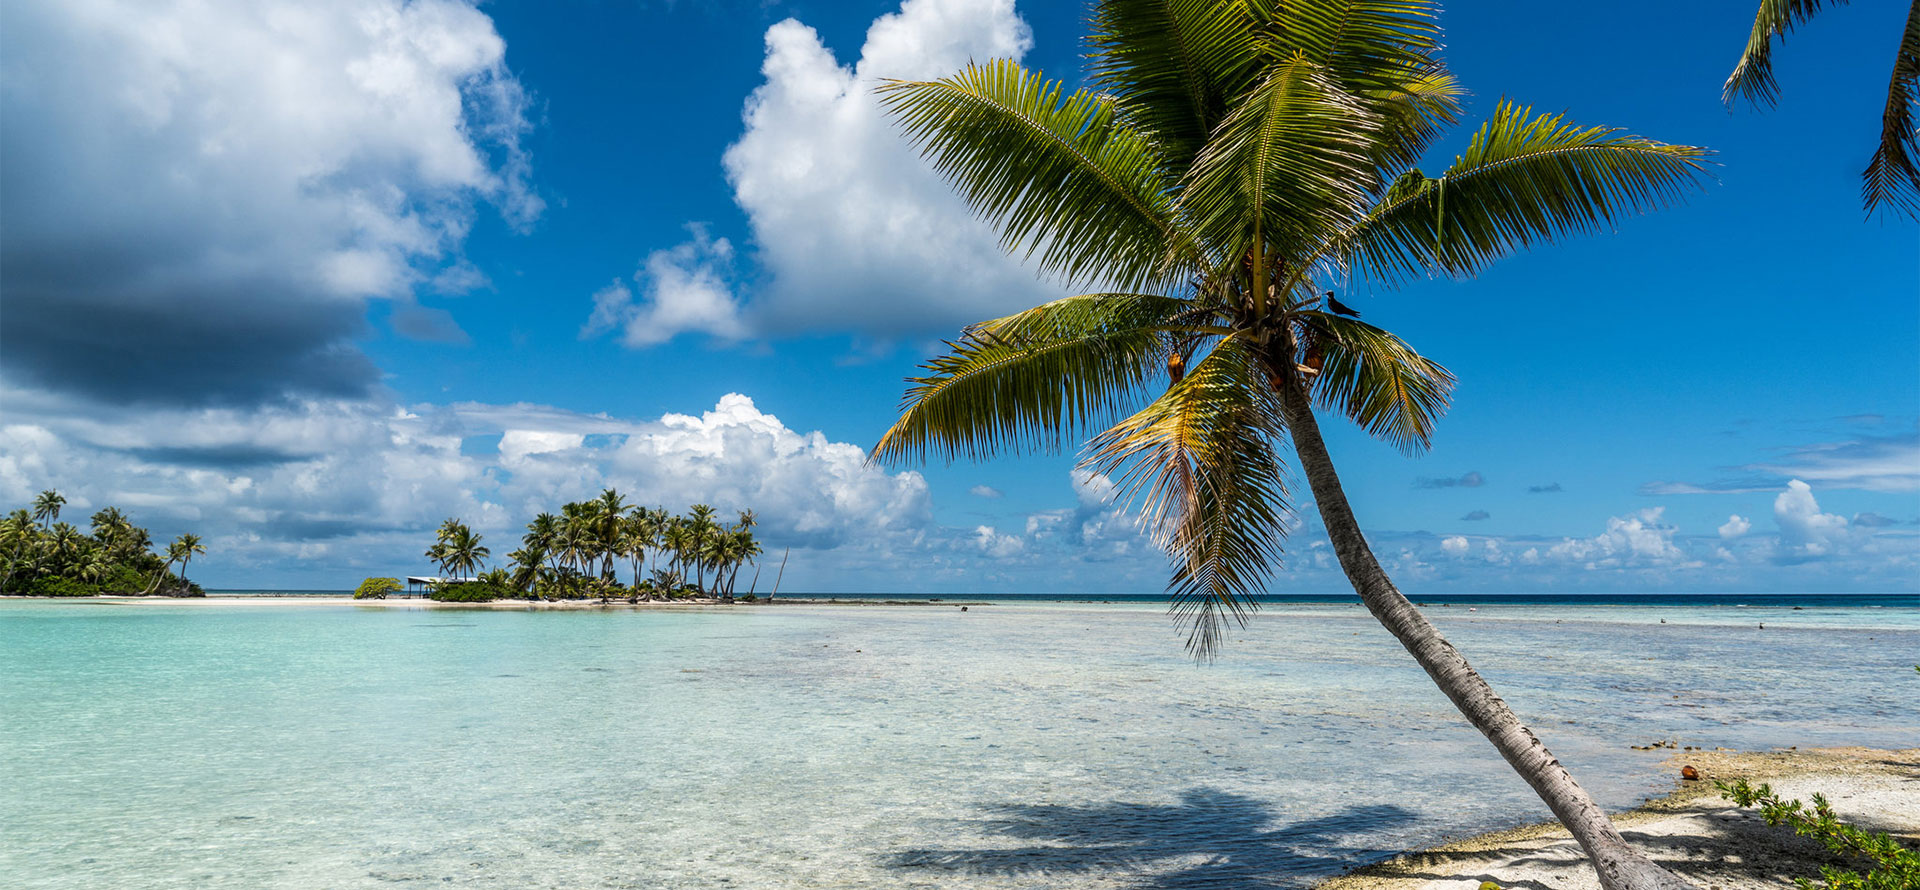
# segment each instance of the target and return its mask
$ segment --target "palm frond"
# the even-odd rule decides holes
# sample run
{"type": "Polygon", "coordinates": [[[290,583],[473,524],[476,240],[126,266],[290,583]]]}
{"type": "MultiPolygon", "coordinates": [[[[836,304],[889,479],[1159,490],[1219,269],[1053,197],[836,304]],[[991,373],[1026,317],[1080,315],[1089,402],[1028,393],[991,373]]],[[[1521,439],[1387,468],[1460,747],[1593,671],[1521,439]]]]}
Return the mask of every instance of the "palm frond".
{"type": "Polygon", "coordinates": [[[1312,386],[1313,396],[1323,408],[1338,411],[1377,438],[1409,454],[1428,449],[1435,424],[1448,407],[1455,378],[1445,367],[1421,355],[1397,336],[1364,322],[1321,311],[1296,312],[1308,330],[1308,352],[1317,352],[1323,364],[1312,386]]]}
{"type": "Polygon", "coordinates": [[[1254,22],[1244,3],[1213,0],[1101,0],[1092,10],[1089,63],[1092,80],[1103,93],[1117,97],[1123,115],[1153,140],[1170,176],[1184,175],[1231,103],[1257,80],[1261,61],[1254,22]]]}
{"type": "Polygon", "coordinates": [[[1137,500],[1142,524],[1175,561],[1169,588],[1174,616],[1189,626],[1188,649],[1199,658],[1215,654],[1230,621],[1244,623],[1270,570],[1278,566],[1290,508],[1282,465],[1271,444],[1283,427],[1251,351],[1240,336],[1221,340],[1186,376],[1140,412],[1115,425],[1090,442],[1082,464],[1115,480],[1130,502],[1137,500]]]}
{"type": "Polygon", "coordinates": [[[910,378],[900,417],[871,451],[870,460],[893,463],[924,461],[929,450],[949,461],[959,457],[978,460],[1005,450],[1059,452],[1066,443],[1109,423],[1142,394],[1144,382],[1164,372],[1169,343],[1161,324],[1185,308],[1184,301],[1155,295],[1101,294],[1061,299],[1009,317],[975,325],[949,344],[949,352],[924,364],[928,375],[910,378]]]}
{"type": "Polygon", "coordinates": [[[1891,77],[1884,111],[1881,138],[1872,159],[1863,174],[1863,199],[1869,215],[1884,205],[1911,217],[1920,216],[1920,133],[1915,127],[1913,107],[1920,90],[1920,2],[1914,2],[1910,7],[1891,77]]]}
{"type": "Polygon", "coordinates": [[[1148,139],[1118,119],[1111,99],[1085,89],[1063,96],[1063,86],[1006,60],[970,65],[954,76],[936,81],[888,81],[878,88],[881,101],[933,167],[945,176],[980,216],[996,226],[1007,249],[1036,257],[1040,271],[1076,283],[1095,278],[1118,289],[1145,290],[1168,278],[1184,239],[1177,227],[1168,193],[1172,184],[1164,178],[1148,139]]]}
{"type": "Polygon", "coordinates": [[[1317,64],[1299,54],[1273,67],[1266,79],[1224,119],[1191,172],[1183,197],[1183,209],[1213,256],[1231,258],[1243,255],[1257,243],[1311,243],[1313,237],[1350,219],[1365,200],[1372,173],[1370,151],[1380,120],[1330,79],[1317,64]]]}
{"type": "Polygon", "coordinates": [[[1556,114],[1533,115],[1530,109],[1503,102],[1449,169],[1436,179],[1411,170],[1391,185],[1378,205],[1360,222],[1328,243],[1322,252],[1360,275],[1391,284],[1412,276],[1434,273],[1465,277],[1511,252],[1571,235],[1608,230],[1615,218],[1675,203],[1705,176],[1703,148],[1660,143],[1605,127],[1580,128],[1556,114]]]}
{"type": "Polygon", "coordinates": [[[1771,70],[1771,52],[1775,42],[1820,11],[1823,5],[1822,0],[1761,0],[1744,52],[1723,87],[1723,100],[1729,107],[1741,98],[1758,105],[1771,106],[1778,100],[1778,87],[1771,70]]]}

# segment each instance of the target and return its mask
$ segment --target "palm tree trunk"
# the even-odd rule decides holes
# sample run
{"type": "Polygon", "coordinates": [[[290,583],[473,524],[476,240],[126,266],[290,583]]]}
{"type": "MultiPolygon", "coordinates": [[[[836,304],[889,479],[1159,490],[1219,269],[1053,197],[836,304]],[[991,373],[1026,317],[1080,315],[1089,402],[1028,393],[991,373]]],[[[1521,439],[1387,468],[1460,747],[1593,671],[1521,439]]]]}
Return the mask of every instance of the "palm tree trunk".
{"type": "Polygon", "coordinates": [[[1605,890],[1693,890],[1690,884],[1629,847],[1603,811],[1465,659],[1396,588],[1374,557],[1355,519],[1317,425],[1309,398],[1288,367],[1275,380],[1295,450],[1342,568],[1372,615],[1396,637],[1464,716],[1491,741],[1503,757],[1536,792],[1592,859],[1605,890]]]}

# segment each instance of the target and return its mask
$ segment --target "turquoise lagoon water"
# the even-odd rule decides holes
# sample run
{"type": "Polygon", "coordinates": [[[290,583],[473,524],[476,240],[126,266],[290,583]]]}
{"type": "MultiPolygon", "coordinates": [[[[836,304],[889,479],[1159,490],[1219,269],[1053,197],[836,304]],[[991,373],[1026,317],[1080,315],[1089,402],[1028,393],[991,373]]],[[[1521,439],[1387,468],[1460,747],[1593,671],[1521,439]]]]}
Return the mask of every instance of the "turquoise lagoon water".
{"type": "MultiPolygon", "coordinates": [[[[1184,657],[1177,629],[1156,605],[805,606],[544,612],[208,603],[177,605],[0,601],[0,886],[20,888],[731,887],[1197,888],[1294,887],[1408,846],[1548,815],[1382,630],[1356,606],[1270,606],[1211,666],[1184,657]]],[[[1920,745],[1920,608],[1538,605],[1431,608],[1427,611],[1606,805],[1623,808],[1669,785],[1664,754],[1628,748],[1658,740],[1705,746],[1920,745]]]]}

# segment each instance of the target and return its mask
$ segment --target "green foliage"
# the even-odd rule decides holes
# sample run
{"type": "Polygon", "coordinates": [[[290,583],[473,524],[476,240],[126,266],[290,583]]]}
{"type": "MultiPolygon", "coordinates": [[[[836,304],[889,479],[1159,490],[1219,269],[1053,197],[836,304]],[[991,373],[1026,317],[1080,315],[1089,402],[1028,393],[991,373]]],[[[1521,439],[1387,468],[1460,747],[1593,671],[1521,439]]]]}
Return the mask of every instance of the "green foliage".
{"type": "Polygon", "coordinates": [[[185,565],[195,556],[206,553],[197,536],[185,533],[165,549],[164,557],[153,552],[153,543],[147,530],[134,525],[125,511],[107,506],[91,515],[86,532],[59,518],[66,499],[50,489],[37,496],[30,508],[20,508],[0,519],[0,594],[37,596],[134,595],[204,596],[204,591],[184,578],[185,565]],[[178,564],[180,575],[171,571],[178,564]]]}
{"type": "Polygon", "coordinates": [[[482,582],[474,581],[438,585],[429,594],[429,599],[440,602],[471,603],[487,602],[513,597],[513,591],[500,588],[482,582]]]}
{"type": "Polygon", "coordinates": [[[1741,807],[1757,806],[1769,826],[1789,826],[1797,835],[1815,839],[1835,854],[1863,859],[1873,863],[1864,873],[1822,866],[1820,880],[1800,878],[1795,882],[1803,890],[1913,890],[1920,887],[1920,852],[1902,845],[1886,833],[1867,831],[1840,821],[1823,795],[1815,794],[1810,808],[1795,800],[1781,800],[1766,783],[1755,787],[1740,779],[1731,783],[1716,781],[1717,790],[1741,807]]]}
{"type": "Polygon", "coordinates": [[[360,584],[353,594],[353,599],[384,599],[392,593],[399,591],[403,586],[397,578],[387,577],[368,577],[360,584]]]}
{"type": "Polygon", "coordinates": [[[32,581],[25,588],[24,595],[50,597],[78,597],[99,595],[101,591],[99,587],[73,578],[58,576],[43,576],[32,581]]]}
{"type": "Polygon", "coordinates": [[[1222,3],[1199,0],[1096,0],[1091,14],[1091,84],[1080,91],[1009,61],[970,65],[945,79],[882,84],[878,96],[906,138],[1012,250],[1064,282],[1093,281],[1118,291],[1071,298],[968,328],[910,381],[901,416],[870,454],[878,462],[989,458],[1003,451],[1060,450],[1093,433],[1083,465],[1115,476],[1175,565],[1168,587],[1197,655],[1211,654],[1230,618],[1243,618],[1272,576],[1291,513],[1281,453],[1319,405],[1406,452],[1425,449],[1452,393],[1453,375],[1390,333],[1321,307],[1331,285],[1358,289],[1438,276],[1468,277],[1499,257],[1570,236],[1610,230],[1616,221],[1674,202],[1704,177],[1703,148],[1664,144],[1503,102],[1444,173],[1430,177],[1413,167],[1459,117],[1462,88],[1444,68],[1435,1],[1222,3]]]}

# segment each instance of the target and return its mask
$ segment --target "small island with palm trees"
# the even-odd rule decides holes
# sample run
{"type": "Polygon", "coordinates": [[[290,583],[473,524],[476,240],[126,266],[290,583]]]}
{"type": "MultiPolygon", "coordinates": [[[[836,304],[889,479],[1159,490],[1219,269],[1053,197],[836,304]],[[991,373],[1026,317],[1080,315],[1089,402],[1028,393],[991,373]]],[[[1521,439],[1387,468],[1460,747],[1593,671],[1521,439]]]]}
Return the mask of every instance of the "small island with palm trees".
{"type": "Polygon", "coordinates": [[[182,533],[161,552],[155,553],[149,531],[136,525],[117,507],[107,506],[91,515],[89,533],[59,519],[67,500],[55,490],[41,491],[30,508],[19,508],[0,521],[0,596],[76,597],[102,595],[192,597],[206,596],[201,587],[185,578],[185,567],[193,557],[207,552],[198,534],[182,533]]]}
{"type": "MultiPolygon", "coordinates": [[[[496,600],[629,602],[682,601],[757,602],[757,569],[744,596],[736,597],[740,572],[765,552],[751,531],[757,523],[753,510],[741,511],[732,526],[721,523],[713,506],[695,503],[684,516],[671,514],[665,509],[631,505],[611,487],[592,500],[564,504],[559,514],[540,512],[528,525],[519,548],[507,554],[507,565],[486,569],[492,552],[480,534],[458,518],[445,519],[424,555],[435,563],[441,575],[425,581],[430,599],[443,602],[491,602],[496,600]]],[[[383,599],[403,588],[399,578],[368,578],[355,593],[355,599],[383,599]]]]}

